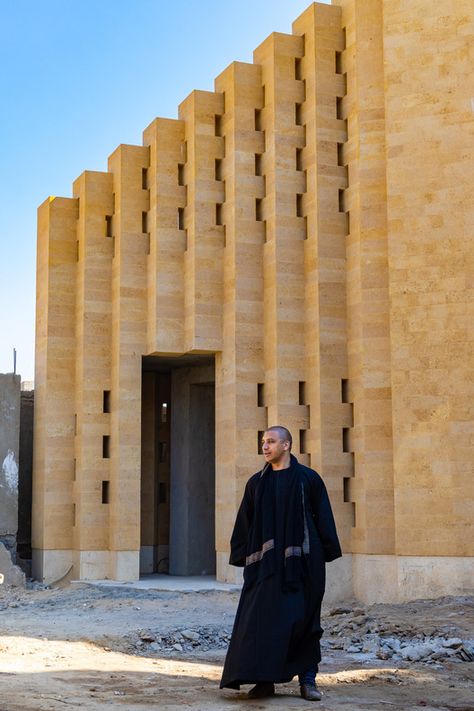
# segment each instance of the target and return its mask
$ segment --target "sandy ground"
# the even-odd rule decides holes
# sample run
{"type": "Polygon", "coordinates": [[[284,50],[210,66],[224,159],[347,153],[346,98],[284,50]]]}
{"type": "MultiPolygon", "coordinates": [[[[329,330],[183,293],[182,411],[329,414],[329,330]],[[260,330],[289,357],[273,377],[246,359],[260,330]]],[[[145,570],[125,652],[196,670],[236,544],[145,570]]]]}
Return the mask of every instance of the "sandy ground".
{"type": "Polygon", "coordinates": [[[168,710],[179,708],[201,710],[319,709],[339,711],[400,710],[474,711],[474,662],[463,661],[456,655],[442,662],[410,662],[378,659],[372,654],[352,654],[336,647],[348,647],[363,621],[366,630],[420,639],[428,634],[442,633],[465,640],[474,641],[474,597],[450,598],[399,605],[377,605],[348,614],[331,615],[327,609],[322,622],[326,630],[322,665],[317,679],[324,696],[321,702],[306,702],[299,697],[297,683],[277,686],[277,696],[265,701],[249,701],[245,692],[220,691],[218,687],[226,643],[237,604],[238,594],[225,592],[175,593],[72,585],[49,590],[0,590],[0,711],[59,710],[75,707],[91,711],[107,706],[112,709],[139,711],[152,708],[168,710]],[[201,641],[192,643],[178,634],[184,630],[198,630],[201,641]],[[173,644],[176,632],[182,643],[173,644]]]}

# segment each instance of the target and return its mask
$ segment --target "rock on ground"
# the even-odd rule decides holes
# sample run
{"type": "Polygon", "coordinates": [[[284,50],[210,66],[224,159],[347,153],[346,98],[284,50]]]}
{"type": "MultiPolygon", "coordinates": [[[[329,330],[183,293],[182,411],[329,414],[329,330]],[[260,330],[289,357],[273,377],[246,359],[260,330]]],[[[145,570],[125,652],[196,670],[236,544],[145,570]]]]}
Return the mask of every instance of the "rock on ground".
{"type": "Polygon", "coordinates": [[[10,553],[2,543],[0,543],[0,583],[2,583],[8,587],[25,587],[25,574],[19,567],[13,564],[10,553]]]}

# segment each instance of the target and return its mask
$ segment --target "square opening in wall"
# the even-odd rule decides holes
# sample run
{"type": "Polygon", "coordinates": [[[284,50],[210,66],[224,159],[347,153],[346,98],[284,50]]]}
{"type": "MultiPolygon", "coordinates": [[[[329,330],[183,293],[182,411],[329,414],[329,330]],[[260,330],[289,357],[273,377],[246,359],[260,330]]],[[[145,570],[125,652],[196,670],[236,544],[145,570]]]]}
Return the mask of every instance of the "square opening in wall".
{"type": "Polygon", "coordinates": [[[350,402],[349,397],[349,381],[346,379],[341,379],[341,402],[345,403],[349,403],[350,402]]]}
{"type": "Polygon", "coordinates": [[[306,454],[307,452],[306,433],[308,432],[305,430],[300,430],[299,434],[300,438],[300,454],[306,454]]]}
{"type": "Polygon", "coordinates": [[[108,480],[104,480],[103,482],[102,480],[102,504],[108,504],[109,502],[109,486],[110,482],[108,480]]]}
{"type": "Polygon", "coordinates": [[[109,390],[104,390],[103,393],[103,413],[110,413],[110,409],[111,403],[110,405],[111,397],[111,391],[109,390]]]}
{"type": "Polygon", "coordinates": [[[344,477],[343,480],[343,501],[346,503],[350,502],[350,477],[344,477]]]}
{"type": "Polygon", "coordinates": [[[337,142],[337,162],[338,166],[345,166],[346,164],[344,160],[344,143],[337,142]]]}
{"type": "Polygon", "coordinates": [[[298,58],[295,58],[295,79],[297,80],[301,80],[302,78],[302,62],[301,58],[296,57],[298,58]]]}
{"type": "Polygon", "coordinates": [[[296,103],[295,106],[295,121],[296,125],[302,126],[303,124],[303,117],[302,104],[300,103],[296,103]]]}
{"type": "Polygon", "coordinates": [[[339,189],[338,192],[338,209],[341,213],[345,212],[345,189],[339,189]]]}
{"type": "Polygon", "coordinates": [[[306,394],[306,382],[304,381],[299,381],[299,386],[298,391],[299,397],[298,399],[299,405],[307,405],[306,394]]]}
{"type": "Polygon", "coordinates": [[[296,170],[298,171],[302,171],[303,169],[303,149],[301,148],[296,148],[296,170]]]}
{"type": "Polygon", "coordinates": [[[177,226],[178,230],[184,230],[184,208],[178,208],[177,217],[177,226]]]}
{"type": "Polygon", "coordinates": [[[304,216],[303,209],[303,195],[301,194],[297,194],[296,197],[296,214],[299,218],[304,216]]]}
{"type": "Polygon", "coordinates": [[[342,429],[342,446],[343,452],[347,453],[351,452],[350,445],[350,428],[346,427],[342,429]]]}

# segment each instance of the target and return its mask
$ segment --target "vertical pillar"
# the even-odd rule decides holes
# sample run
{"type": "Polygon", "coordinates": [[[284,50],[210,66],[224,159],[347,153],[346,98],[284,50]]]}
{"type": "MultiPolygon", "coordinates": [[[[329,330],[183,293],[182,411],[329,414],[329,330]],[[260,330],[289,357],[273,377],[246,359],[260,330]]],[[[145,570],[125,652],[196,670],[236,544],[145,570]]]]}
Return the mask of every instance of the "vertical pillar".
{"type": "Polygon", "coordinates": [[[303,56],[303,41],[301,37],[273,33],[254,51],[254,61],[261,65],[263,90],[262,127],[265,137],[265,197],[262,204],[255,206],[265,226],[265,240],[263,256],[264,308],[264,339],[265,389],[268,412],[268,425],[281,424],[288,427],[294,434],[294,450],[302,463],[309,463],[308,453],[301,451],[300,432],[306,431],[309,425],[308,406],[299,404],[299,382],[304,380],[304,240],[305,236],[303,176],[298,174],[295,168],[295,150],[304,144],[304,128],[296,116],[295,107],[304,101],[304,83],[295,79],[295,57],[303,56]]]}
{"type": "Polygon", "coordinates": [[[354,427],[351,445],[355,459],[355,477],[350,482],[349,498],[355,502],[355,520],[352,532],[352,549],[354,553],[375,554],[394,554],[394,509],[389,291],[386,201],[386,161],[383,56],[382,5],[376,0],[360,3],[349,0],[342,3],[342,23],[345,28],[346,46],[341,55],[342,69],[346,75],[347,95],[339,105],[340,116],[348,125],[348,140],[343,149],[343,161],[348,167],[349,183],[344,199],[349,221],[347,244],[347,277],[349,377],[349,398],[354,404],[354,427]]]}
{"type": "Polygon", "coordinates": [[[76,418],[74,499],[76,515],[74,534],[75,557],[78,567],[76,574],[79,579],[99,579],[109,577],[109,511],[108,494],[110,483],[110,413],[111,323],[111,294],[113,239],[113,199],[111,174],[86,171],[74,182],[73,193],[79,202],[78,235],[78,258],[76,282],[76,373],[75,404],[76,418]]]}
{"type": "Polygon", "coordinates": [[[262,109],[261,69],[256,65],[233,63],[215,81],[216,90],[225,95],[225,113],[222,118],[222,132],[225,143],[225,158],[217,162],[215,180],[225,185],[224,226],[225,231],[222,351],[216,357],[216,522],[217,575],[220,580],[235,581],[240,572],[228,565],[228,548],[236,511],[239,505],[247,479],[263,465],[257,451],[259,434],[267,427],[264,402],[263,333],[263,253],[264,235],[262,222],[255,219],[255,200],[264,198],[264,181],[262,159],[264,151],[263,132],[255,126],[255,112],[262,109]]]}
{"type": "Polygon", "coordinates": [[[217,352],[222,349],[222,255],[224,236],[222,221],[222,206],[224,202],[223,186],[215,181],[215,160],[224,156],[224,141],[220,135],[219,118],[223,113],[223,95],[195,90],[179,107],[179,117],[185,122],[187,204],[183,217],[187,243],[184,259],[185,287],[185,351],[217,352]]]}
{"type": "Polygon", "coordinates": [[[109,158],[109,169],[113,175],[113,188],[115,197],[114,228],[114,255],[112,265],[112,335],[111,378],[111,418],[110,447],[111,471],[109,515],[110,525],[109,543],[111,554],[111,576],[116,579],[135,579],[139,576],[140,514],[141,389],[142,371],[141,360],[147,346],[147,273],[148,235],[144,230],[149,204],[149,191],[143,187],[142,172],[149,164],[149,151],[147,147],[121,146],[109,158]]]}
{"type": "Polygon", "coordinates": [[[75,423],[74,389],[75,375],[75,281],[77,261],[77,235],[78,199],[50,198],[39,207],[38,220],[35,393],[34,458],[32,525],[33,576],[40,580],[56,580],[69,572],[72,566],[73,530],[75,512],[72,499],[75,423]]]}
{"type": "Polygon", "coordinates": [[[186,203],[186,161],[184,137],[184,125],[182,121],[158,118],[144,131],[144,145],[149,147],[150,164],[148,169],[144,169],[143,178],[150,192],[150,207],[148,225],[150,240],[150,255],[148,259],[148,339],[147,353],[180,353],[184,351],[184,296],[185,290],[184,267],[184,256],[186,245],[186,233],[184,227],[184,214],[186,203]]]}
{"type": "Polygon", "coordinates": [[[338,106],[345,93],[345,77],[340,71],[339,59],[344,47],[340,8],[314,3],[293,23],[293,30],[304,43],[304,54],[296,63],[295,72],[305,87],[304,100],[301,109],[301,122],[305,129],[305,143],[298,151],[296,168],[305,178],[305,201],[306,239],[304,243],[305,321],[305,368],[301,396],[310,409],[310,427],[307,438],[312,464],[323,476],[329,491],[344,552],[350,552],[351,504],[344,501],[344,481],[353,476],[353,455],[347,451],[345,433],[352,425],[352,407],[346,400],[343,385],[347,378],[346,253],[347,216],[344,210],[343,199],[347,181],[347,170],[341,163],[340,154],[347,137],[346,124],[338,114],[338,106]]]}

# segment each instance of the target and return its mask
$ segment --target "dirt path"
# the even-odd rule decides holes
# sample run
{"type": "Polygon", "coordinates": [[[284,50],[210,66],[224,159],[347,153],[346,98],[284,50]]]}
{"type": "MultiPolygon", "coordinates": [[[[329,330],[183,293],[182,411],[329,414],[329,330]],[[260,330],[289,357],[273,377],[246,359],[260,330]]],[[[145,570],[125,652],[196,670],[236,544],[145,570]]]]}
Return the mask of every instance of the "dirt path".
{"type": "Polygon", "coordinates": [[[319,685],[324,692],[323,701],[316,704],[300,700],[296,682],[277,687],[277,696],[267,701],[248,701],[244,692],[219,691],[218,686],[226,646],[238,598],[236,593],[214,593],[184,594],[99,588],[88,586],[70,586],[61,590],[0,591],[0,711],[59,710],[75,707],[90,711],[103,708],[138,711],[152,708],[168,710],[181,708],[212,711],[232,709],[315,709],[339,711],[399,710],[474,711],[474,663],[460,660],[459,650],[474,644],[474,598],[455,598],[398,605],[379,605],[357,610],[351,604],[331,615],[327,610],[323,625],[326,629],[319,685]],[[383,659],[385,647],[371,648],[377,633],[388,639],[397,634],[404,646],[442,634],[455,645],[447,659],[416,663],[401,659],[383,659]]]}

